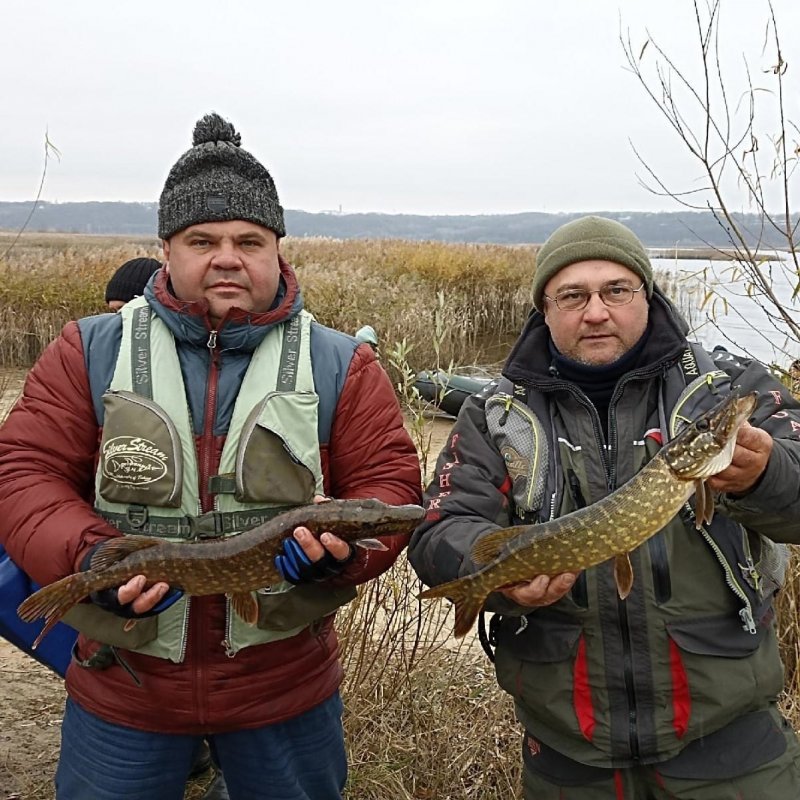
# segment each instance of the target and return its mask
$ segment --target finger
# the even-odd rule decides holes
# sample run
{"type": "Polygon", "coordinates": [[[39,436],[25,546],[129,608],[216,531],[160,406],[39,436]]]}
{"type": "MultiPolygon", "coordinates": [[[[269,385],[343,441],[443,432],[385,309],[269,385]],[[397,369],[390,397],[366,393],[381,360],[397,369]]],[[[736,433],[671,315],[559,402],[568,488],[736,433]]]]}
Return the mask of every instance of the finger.
{"type": "Polygon", "coordinates": [[[544,596],[550,581],[549,577],[545,575],[539,575],[529,582],[516,585],[500,589],[501,593],[519,604],[532,606],[538,604],[544,596]]]}
{"type": "Polygon", "coordinates": [[[744,423],[737,434],[736,445],[749,451],[758,452],[771,449],[772,438],[766,431],[748,424],[744,423]]]}
{"type": "Polygon", "coordinates": [[[321,543],[315,538],[307,528],[303,527],[297,527],[294,532],[293,537],[301,547],[309,559],[313,562],[318,561],[325,554],[325,549],[321,543]]]}
{"type": "Polygon", "coordinates": [[[138,597],[139,597],[146,583],[146,577],[143,575],[137,575],[132,578],[123,585],[119,587],[117,594],[118,600],[120,604],[124,605],[131,602],[138,597]]]}
{"type": "Polygon", "coordinates": [[[543,599],[546,605],[555,602],[565,595],[573,586],[577,578],[577,573],[564,573],[551,578],[543,599]]]}
{"type": "Polygon", "coordinates": [[[316,504],[327,502],[329,502],[332,498],[322,495],[315,495],[313,501],[316,504]]]}
{"type": "Polygon", "coordinates": [[[325,548],[335,558],[340,561],[343,561],[349,557],[351,550],[350,545],[329,532],[324,532],[320,538],[321,542],[325,548]]]}
{"type": "Polygon", "coordinates": [[[150,610],[162,600],[165,595],[169,590],[169,584],[162,582],[158,582],[144,591],[132,602],[131,607],[133,611],[140,614],[150,610]]]}

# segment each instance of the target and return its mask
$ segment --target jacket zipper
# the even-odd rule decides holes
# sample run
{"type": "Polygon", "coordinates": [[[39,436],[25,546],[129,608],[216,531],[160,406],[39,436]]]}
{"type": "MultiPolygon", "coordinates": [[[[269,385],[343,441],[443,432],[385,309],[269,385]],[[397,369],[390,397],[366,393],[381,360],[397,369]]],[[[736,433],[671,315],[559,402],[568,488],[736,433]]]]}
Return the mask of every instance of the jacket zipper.
{"type": "MultiPolygon", "coordinates": [[[[608,493],[614,490],[616,482],[616,461],[617,433],[616,416],[613,412],[616,403],[621,395],[624,388],[629,382],[654,376],[662,372],[661,366],[632,372],[617,385],[609,403],[609,433],[607,450],[597,410],[584,393],[569,383],[562,381],[554,381],[547,386],[531,384],[531,387],[542,391],[553,391],[560,389],[567,391],[589,412],[594,433],[606,474],[608,493]]],[[[638,759],[639,754],[635,688],[629,625],[627,616],[626,601],[618,600],[617,604],[618,616],[623,652],[623,671],[628,710],[629,744],[632,758],[638,759]]]]}
{"type": "MultiPolygon", "coordinates": [[[[753,635],[757,633],[752,606],[746,593],[738,583],[731,567],[711,535],[703,525],[699,531],[711,549],[723,570],[726,583],[730,589],[742,603],[742,607],[739,611],[739,616],[744,630],[753,635]]],[[[684,511],[693,523],[696,519],[694,511],[687,501],[684,511]]],[[[748,558],[748,565],[752,564],[752,558],[748,558]]]]}
{"type": "MultiPolygon", "coordinates": [[[[219,352],[217,348],[217,330],[211,330],[207,342],[210,361],[207,382],[206,401],[201,438],[201,458],[199,466],[200,512],[204,513],[215,508],[215,499],[208,494],[208,485],[211,469],[211,463],[214,446],[213,427],[216,411],[219,370],[219,352]]],[[[203,626],[198,623],[194,626],[196,641],[195,680],[194,684],[197,689],[195,700],[200,711],[200,720],[205,719],[207,711],[205,677],[206,672],[205,655],[205,632],[203,626]]]]}

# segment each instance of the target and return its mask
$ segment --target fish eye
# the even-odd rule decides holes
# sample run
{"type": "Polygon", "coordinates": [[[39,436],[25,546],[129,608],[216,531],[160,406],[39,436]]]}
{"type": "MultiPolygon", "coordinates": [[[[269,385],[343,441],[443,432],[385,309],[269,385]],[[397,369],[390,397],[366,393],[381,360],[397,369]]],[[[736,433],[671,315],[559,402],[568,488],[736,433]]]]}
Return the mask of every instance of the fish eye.
{"type": "Polygon", "coordinates": [[[695,426],[698,431],[703,432],[709,430],[710,425],[707,419],[702,418],[696,421],[695,426]]]}

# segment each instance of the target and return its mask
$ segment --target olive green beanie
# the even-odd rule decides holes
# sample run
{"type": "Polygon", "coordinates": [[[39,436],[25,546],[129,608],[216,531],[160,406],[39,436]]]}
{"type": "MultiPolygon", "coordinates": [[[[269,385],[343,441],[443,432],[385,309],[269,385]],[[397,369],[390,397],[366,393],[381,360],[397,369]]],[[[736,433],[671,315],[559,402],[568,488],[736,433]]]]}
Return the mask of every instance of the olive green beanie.
{"type": "Polygon", "coordinates": [[[645,285],[648,298],[652,296],[653,286],[653,270],[647,254],[641,242],[629,228],[614,220],[593,216],[587,216],[562,225],[549,237],[538,251],[533,284],[533,303],[540,312],[543,308],[544,287],[552,277],[565,267],[578,262],[590,260],[602,260],[614,262],[626,267],[640,276],[645,285]]]}
{"type": "Polygon", "coordinates": [[[284,216],[273,180],[266,168],[254,157],[241,147],[241,137],[232,124],[214,112],[205,116],[196,123],[193,134],[193,146],[180,157],[170,171],[160,198],[158,216],[159,225],[158,234],[161,239],[168,239],[176,233],[192,225],[209,222],[237,220],[246,220],[263,226],[273,231],[279,238],[285,236],[284,216]]]}

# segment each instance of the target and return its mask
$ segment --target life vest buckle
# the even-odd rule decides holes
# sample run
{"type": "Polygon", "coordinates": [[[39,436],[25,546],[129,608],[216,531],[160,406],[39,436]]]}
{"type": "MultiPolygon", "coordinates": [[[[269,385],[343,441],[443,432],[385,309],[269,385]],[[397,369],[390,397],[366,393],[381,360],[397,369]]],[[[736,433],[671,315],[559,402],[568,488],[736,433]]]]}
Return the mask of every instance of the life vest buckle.
{"type": "Polygon", "coordinates": [[[142,529],[146,524],[149,516],[147,507],[140,505],[130,505],[126,512],[126,520],[130,526],[136,529],[142,529]]]}
{"type": "Polygon", "coordinates": [[[211,511],[189,519],[189,524],[193,537],[199,539],[216,538],[224,534],[222,513],[211,511]]]}

